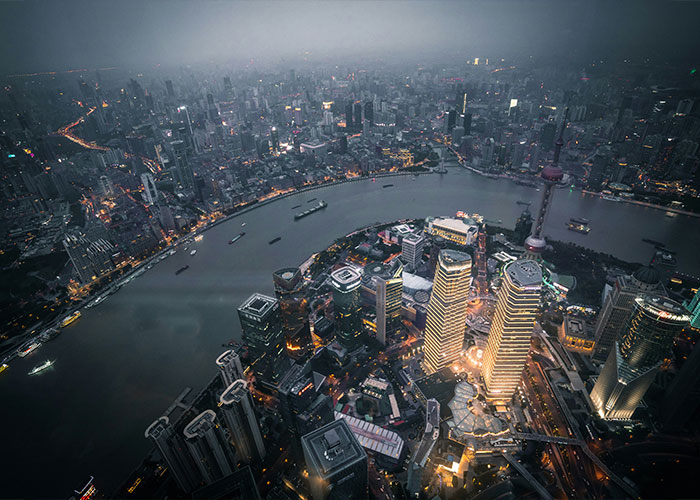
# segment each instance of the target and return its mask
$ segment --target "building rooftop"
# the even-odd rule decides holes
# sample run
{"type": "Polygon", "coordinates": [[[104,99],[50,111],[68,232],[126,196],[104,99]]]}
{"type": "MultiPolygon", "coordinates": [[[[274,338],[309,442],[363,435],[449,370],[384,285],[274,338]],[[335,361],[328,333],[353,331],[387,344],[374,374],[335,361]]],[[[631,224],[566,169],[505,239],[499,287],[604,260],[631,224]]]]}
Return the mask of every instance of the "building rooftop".
{"type": "Polygon", "coordinates": [[[471,256],[467,253],[451,250],[444,249],[440,251],[439,259],[447,266],[450,267],[454,267],[465,266],[471,263],[471,256]]]}
{"type": "Polygon", "coordinates": [[[461,233],[474,232],[478,232],[478,227],[475,222],[475,221],[470,218],[457,218],[437,217],[432,222],[433,226],[436,226],[461,233]]]}
{"type": "Polygon", "coordinates": [[[216,359],[216,362],[217,366],[227,366],[232,358],[238,357],[238,354],[236,353],[232,350],[228,350],[224,352],[216,359]]]}
{"type": "Polygon", "coordinates": [[[216,413],[212,410],[206,410],[197,416],[184,428],[183,433],[186,438],[197,438],[216,426],[216,413]]]}
{"type": "Polygon", "coordinates": [[[404,236],[403,241],[406,242],[414,244],[419,243],[419,242],[424,240],[424,237],[415,233],[409,233],[408,235],[404,236]]]}
{"type": "Polygon", "coordinates": [[[363,447],[391,458],[395,460],[399,459],[404,448],[404,441],[397,433],[383,428],[369,422],[339,412],[335,412],[336,421],[342,419],[346,421],[358,441],[363,447]]]}
{"type": "Polygon", "coordinates": [[[519,260],[511,263],[506,266],[505,271],[516,285],[521,287],[538,286],[542,284],[542,271],[540,265],[536,262],[532,260],[519,260]]]}
{"type": "Polygon", "coordinates": [[[656,317],[657,321],[672,322],[689,322],[691,318],[685,309],[678,303],[667,297],[656,295],[643,295],[635,298],[636,304],[648,313],[656,317]]]}
{"type": "Polygon", "coordinates": [[[479,436],[497,434],[507,429],[507,425],[501,420],[483,411],[483,403],[476,399],[477,391],[472,385],[467,382],[461,382],[455,388],[455,395],[448,405],[453,414],[453,421],[450,425],[454,437],[459,438],[466,435],[473,436],[479,436]]]}
{"type": "Polygon", "coordinates": [[[366,459],[366,453],[351,430],[349,425],[343,420],[336,420],[305,435],[301,439],[307,459],[309,469],[313,469],[319,473],[321,477],[327,478],[353,464],[366,459]]]}
{"type": "Polygon", "coordinates": [[[238,379],[231,384],[220,396],[220,403],[225,404],[230,404],[234,403],[239,402],[243,399],[248,391],[247,388],[247,381],[240,379],[238,379]]]}
{"type": "Polygon", "coordinates": [[[342,291],[350,291],[361,285],[361,275],[353,268],[349,266],[345,266],[332,272],[330,277],[333,286],[342,291]]]}
{"type": "Polygon", "coordinates": [[[166,428],[169,424],[169,417],[161,416],[149,426],[145,432],[145,437],[150,438],[157,439],[160,435],[166,428]]]}
{"type": "Polygon", "coordinates": [[[271,310],[275,308],[277,301],[275,298],[258,293],[253,293],[238,309],[239,311],[257,317],[263,317],[271,310]]]}

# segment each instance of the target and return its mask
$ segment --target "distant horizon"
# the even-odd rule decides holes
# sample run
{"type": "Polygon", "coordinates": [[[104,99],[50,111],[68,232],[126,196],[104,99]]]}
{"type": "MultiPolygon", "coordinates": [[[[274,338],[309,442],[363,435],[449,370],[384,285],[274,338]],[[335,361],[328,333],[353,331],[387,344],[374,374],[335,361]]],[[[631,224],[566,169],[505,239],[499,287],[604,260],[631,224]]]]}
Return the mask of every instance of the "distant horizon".
{"type": "Polygon", "coordinates": [[[693,23],[700,15],[700,3],[645,0],[636,2],[625,0],[611,4],[601,1],[484,1],[350,2],[166,2],[90,2],[74,0],[59,3],[34,0],[0,3],[4,25],[0,33],[2,72],[5,76],[97,67],[119,67],[178,66],[205,63],[224,64],[252,59],[270,62],[301,59],[307,51],[312,58],[395,57],[429,57],[437,53],[498,54],[501,58],[515,53],[559,60],[594,58],[671,58],[696,62],[700,53],[700,41],[693,23]]]}

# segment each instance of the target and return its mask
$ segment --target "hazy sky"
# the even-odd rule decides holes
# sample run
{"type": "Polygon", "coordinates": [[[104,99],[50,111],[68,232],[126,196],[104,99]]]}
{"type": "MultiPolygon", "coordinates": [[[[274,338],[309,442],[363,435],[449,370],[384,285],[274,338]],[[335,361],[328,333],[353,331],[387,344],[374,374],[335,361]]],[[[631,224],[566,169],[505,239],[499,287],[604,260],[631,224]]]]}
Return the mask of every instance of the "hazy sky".
{"type": "Polygon", "coordinates": [[[497,55],[529,51],[536,55],[592,53],[598,56],[641,55],[654,50],[661,54],[697,56],[700,52],[700,36],[696,21],[700,18],[700,0],[572,0],[402,1],[369,1],[261,2],[230,0],[110,0],[34,0],[0,1],[0,36],[1,74],[74,68],[184,63],[193,63],[215,59],[224,62],[235,59],[262,58],[275,61],[308,51],[320,55],[374,54],[386,57],[396,54],[465,51],[465,55],[497,55]]]}

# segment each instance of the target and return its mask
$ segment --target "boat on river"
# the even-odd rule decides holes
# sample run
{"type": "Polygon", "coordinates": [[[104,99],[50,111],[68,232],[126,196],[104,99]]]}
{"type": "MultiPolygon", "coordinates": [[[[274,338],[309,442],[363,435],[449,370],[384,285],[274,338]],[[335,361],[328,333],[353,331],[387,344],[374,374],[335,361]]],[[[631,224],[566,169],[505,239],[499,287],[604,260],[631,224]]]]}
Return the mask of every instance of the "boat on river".
{"type": "Polygon", "coordinates": [[[33,368],[28,374],[30,375],[34,375],[50,367],[54,364],[55,360],[46,360],[45,362],[38,365],[33,368]]]}

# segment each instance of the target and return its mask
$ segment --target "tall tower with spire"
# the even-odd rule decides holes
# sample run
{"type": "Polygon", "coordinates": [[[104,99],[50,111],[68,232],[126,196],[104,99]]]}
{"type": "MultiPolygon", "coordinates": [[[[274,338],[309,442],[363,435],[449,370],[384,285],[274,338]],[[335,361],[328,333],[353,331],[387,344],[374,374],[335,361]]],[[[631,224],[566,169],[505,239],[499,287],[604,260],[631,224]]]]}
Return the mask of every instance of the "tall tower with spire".
{"type": "Polygon", "coordinates": [[[525,258],[533,260],[541,260],[541,254],[547,245],[543,235],[543,228],[551,203],[554,192],[554,188],[563,178],[563,170],[558,166],[561,150],[563,146],[563,134],[566,127],[569,110],[567,108],[565,112],[563,124],[558,138],[555,144],[554,156],[552,165],[545,167],[540,175],[544,181],[544,187],[541,204],[533,229],[532,234],[526,239],[525,243],[526,253],[525,258]]]}
{"type": "Polygon", "coordinates": [[[477,277],[475,283],[477,295],[483,296],[488,294],[487,263],[486,252],[486,228],[485,224],[481,224],[479,228],[478,239],[478,246],[476,250],[476,257],[477,277]]]}

